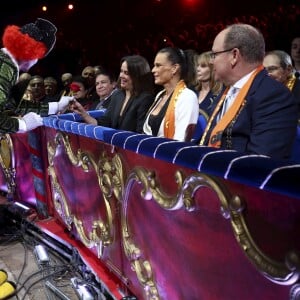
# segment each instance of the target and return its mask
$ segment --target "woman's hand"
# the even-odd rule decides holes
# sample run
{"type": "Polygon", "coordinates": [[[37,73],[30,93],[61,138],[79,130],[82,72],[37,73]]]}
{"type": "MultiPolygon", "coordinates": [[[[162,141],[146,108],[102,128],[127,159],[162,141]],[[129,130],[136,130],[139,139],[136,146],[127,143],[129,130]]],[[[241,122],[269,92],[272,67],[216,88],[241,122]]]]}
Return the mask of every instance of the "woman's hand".
{"type": "Polygon", "coordinates": [[[86,123],[96,125],[98,124],[96,119],[90,116],[88,113],[80,103],[75,99],[69,103],[69,110],[75,113],[79,114],[86,123]]]}
{"type": "Polygon", "coordinates": [[[82,115],[87,112],[86,111],[82,105],[74,98],[73,100],[69,102],[69,110],[82,116],[82,115]]]}

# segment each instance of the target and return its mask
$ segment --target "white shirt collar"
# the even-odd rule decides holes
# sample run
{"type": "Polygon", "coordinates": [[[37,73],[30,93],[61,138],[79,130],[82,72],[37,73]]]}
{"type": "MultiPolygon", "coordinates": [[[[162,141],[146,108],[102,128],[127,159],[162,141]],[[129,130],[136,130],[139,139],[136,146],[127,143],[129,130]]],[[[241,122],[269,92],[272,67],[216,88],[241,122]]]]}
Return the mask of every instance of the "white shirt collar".
{"type": "Polygon", "coordinates": [[[256,69],[255,69],[249,73],[248,74],[244,76],[236,82],[236,83],[232,86],[238,89],[241,89],[245,84],[248,80],[252,74],[253,73],[254,73],[256,69]]]}

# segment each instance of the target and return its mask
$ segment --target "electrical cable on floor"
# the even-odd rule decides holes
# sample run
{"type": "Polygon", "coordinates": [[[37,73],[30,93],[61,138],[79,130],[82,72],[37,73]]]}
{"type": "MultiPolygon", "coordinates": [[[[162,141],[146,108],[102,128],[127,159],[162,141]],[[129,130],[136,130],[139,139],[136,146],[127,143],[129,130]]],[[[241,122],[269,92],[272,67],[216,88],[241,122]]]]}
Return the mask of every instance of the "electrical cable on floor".
{"type": "MultiPolygon", "coordinates": [[[[16,292],[16,294],[20,292],[20,290],[28,288],[25,286],[27,282],[28,282],[33,278],[38,275],[41,275],[43,272],[43,270],[38,270],[38,271],[33,273],[29,275],[26,279],[16,291],[15,294],[16,292]]],[[[61,266],[63,267],[59,270],[57,270],[51,273],[50,275],[52,276],[59,273],[65,268],[67,267],[67,265],[65,266],[61,266]]],[[[56,267],[48,267],[52,269],[58,268],[56,267]]],[[[42,279],[44,278],[42,277],[41,277],[42,279]]]]}
{"type": "Polygon", "coordinates": [[[21,242],[21,243],[24,248],[24,262],[22,266],[21,270],[18,276],[16,281],[16,285],[18,285],[21,277],[24,271],[27,264],[28,249],[27,249],[24,241],[21,242]]]}
{"type": "Polygon", "coordinates": [[[0,245],[2,246],[5,246],[6,244],[10,246],[10,245],[12,242],[16,242],[20,240],[22,237],[17,235],[16,233],[11,233],[13,234],[6,234],[5,236],[9,237],[8,238],[4,240],[3,239],[4,235],[1,235],[0,241],[0,245]]]}
{"type": "Polygon", "coordinates": [[[56,271],[52,273],[42,277],[32,283],[27,287],[26,286],[26,291],[21,300],[24,300],[26,296],[29,292],[33,286],[42,281],[49,278],[57,273],[61,272],[61,270],[57,270],[59,271],[56,271]]]}
{"type": "Polygon", "coordinates": [[[34,224],[22,218],[14,222],[20,226],[14,226],[14,232],[5,242],[9,241],[10,247],[13,242],[21,243],[24,249],[24,257],[20,272],[17,277],[17,283],[14,295],[18,299],[25,300],[25,296],[32,295],[37,291],[44,293],[39,299],[55,300],[59,298],[65,300],[70,299],[74,300],[75,298],[81,299],[80,292],[85,289],[93,298],[98,300],[103,299],[112,299],[108,292],[82,260],[76,248],[70,247],[54,239],[38,229],[34,224]],[[47,253],[46,259],[40,264],[36,256],[36,266],[39,270],[28,275],[24,278],[24,271],[29,259],[29,254],[34,253],[36,254],[34,250],[37,245],[41,245],[47,253]],[[77,284],[73,285],[74,278],[77,284]],[[42,282],[44,285],[37,285],[42,282]]]}
{"type": "MultiPolygon", "coordinates": [[[[21,270],[18,276],[15,285],[16,283],[16,287],[20,284],[20,280],[27,264],[28,250],[27,244],[25,239],[23,238],[27,235],[24,234],[26,233],[21,230],[19,230],[18,235],[16,233],[16,236],[21,237],[20,240],[20,242],[24,249],[24,262],[22,266],[21,270]]],[[[17,294],[19,289],[15,291],[14,295],[19,299],[18,294],[17,294]]]]}
{"type": "MultiPolygon", "coordinates": [[[[23,296],[23,300],[31,291],[33,286],[35,286],[38,282],[47,280],[50,276],[53,283],[57,285],[58,282],[62,283],[61,278],[68,277],[64,283],[64,284],[72,293],[74,299],[75,292],[73,290],[70,283],[70,278],[76,274],[76,268],[61,258],[55,251],[51,252],[51,263],[56,266],[47,266],[47,270],[42,268],[36,272],[32,273],[23,281],[23,277],[25,268],[28,263],[28,253],[33,251],[33,249],[37,242],[36,236],[31,234],[30,230],[35,230],[35,225],[22,218],[12,216],[8,213],[3,215],[6,217],[1,220],[5,225],[2,229],[2,235],[0,235],[0,242],[1,250],[6,249],[6,252],[9,252],[9,248],[15,245],[21,245],[24,249],[22,252],[24,256],[19,274],[16,274],[17,280],[16,289],[12,297],[16,297],[16,300],[23,296]],[[25,295],[19,293],[23,290],[25,290],[25,295]],[[34,277],[39,276],[39,279],[34,277]],[[66,284],[67,280],[69,284],[66,284]]],[[[43,290],[45,294],[49,294],[49,290],[44,285],[44,289],[43,290]]],[[[40,299],[47,299],[43,295],[40,299]]],[[[49,295],[48,298],[52,295],[49,295]]]]}
{"type": "MultiPolygon", "coordinates": [[[[53,264],[57,267],[59,266],[58,263],[62,265],[63,267],[67,264],[65,264],[65,260],[62,260],[61,257],[59,257],[55,251],[52,251],[52,249],[47,249],[47,252],[50,252],[51,254],[51,262],[52,266],[53,264]]],[[[26,227],[23,226],[24,234],[21,235],[24,237],[25,245],[26,248],[32,250],[32,249],[36,243],[36,241],[33,237],[29,237],[25,234],[26,232],[26,227]]],[[[48,263],[47,265],[38,265],[41,271],[42,277],[43,278],[44,278],[48,275],[47,271],[50,271],[48,263]]],[[[49,296],[49,288],[45,285],[45,281],[44,283],[44,292],[45,292],[48,299],[52,299],[51,294],[49,296]]],[[[60,278],[65,275],[62,275],[61,277],[61,273],[58,274],[60,274],[60,278]]],[[[70,272],[68,271],[70,270],[66,270],[66,273],[70,272]]],[[[48,257],[47,261],[49,259],[48,257]]],[[[53,281],[55,279],[54,277],[53,281]]],[[[46,251],[46,247],[45,250],[46,251]]]]}

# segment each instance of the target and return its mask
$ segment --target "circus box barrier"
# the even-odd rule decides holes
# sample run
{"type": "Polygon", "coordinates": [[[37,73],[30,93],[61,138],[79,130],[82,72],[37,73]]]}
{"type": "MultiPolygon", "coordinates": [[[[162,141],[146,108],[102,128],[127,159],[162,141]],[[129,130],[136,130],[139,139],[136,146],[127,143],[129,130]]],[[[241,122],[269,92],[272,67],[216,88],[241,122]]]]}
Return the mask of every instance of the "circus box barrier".
{"type": "MultiPolygon", "coordinates": [[[[1,187],[13,198],[35,206],[39,217],[38,226],[43,226],[43,219],[52,220],[68,235],[68,240],[74,240],[89,258],[89,265],[99,277],[98,267],[104,265],[122,296],[133,295],[140,299],[298,299],[300,295],[299,274],[300,187],[298,183],[300,176],[300,166],[292,163],[275,161],[267,157],[255,155],[245,155],[232,151],[223,151],[181,142],[81,123],[71,114],[44,118],[44,126],[27,134],[3,135],[1,142],[1,187]]],[[[51,225],[46,230],[51,231],[51,225]]]]}

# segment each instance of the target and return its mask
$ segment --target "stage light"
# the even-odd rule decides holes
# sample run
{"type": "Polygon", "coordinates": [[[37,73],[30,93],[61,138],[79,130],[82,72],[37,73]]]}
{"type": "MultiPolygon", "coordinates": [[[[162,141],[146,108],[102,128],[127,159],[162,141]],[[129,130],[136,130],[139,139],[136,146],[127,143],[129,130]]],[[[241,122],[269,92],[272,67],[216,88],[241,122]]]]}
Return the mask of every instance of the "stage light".
{"type": "Polygon", "coordinates": [[[68,10],[73,10],[74,9],[74,5],[70,3],[68,5],[68,10]]]}
{"type": "Polygon", "coordinates": [[[42,7],[42,11],[46,12],[48,9],[46,5],[43,5],[42,7]]]}

